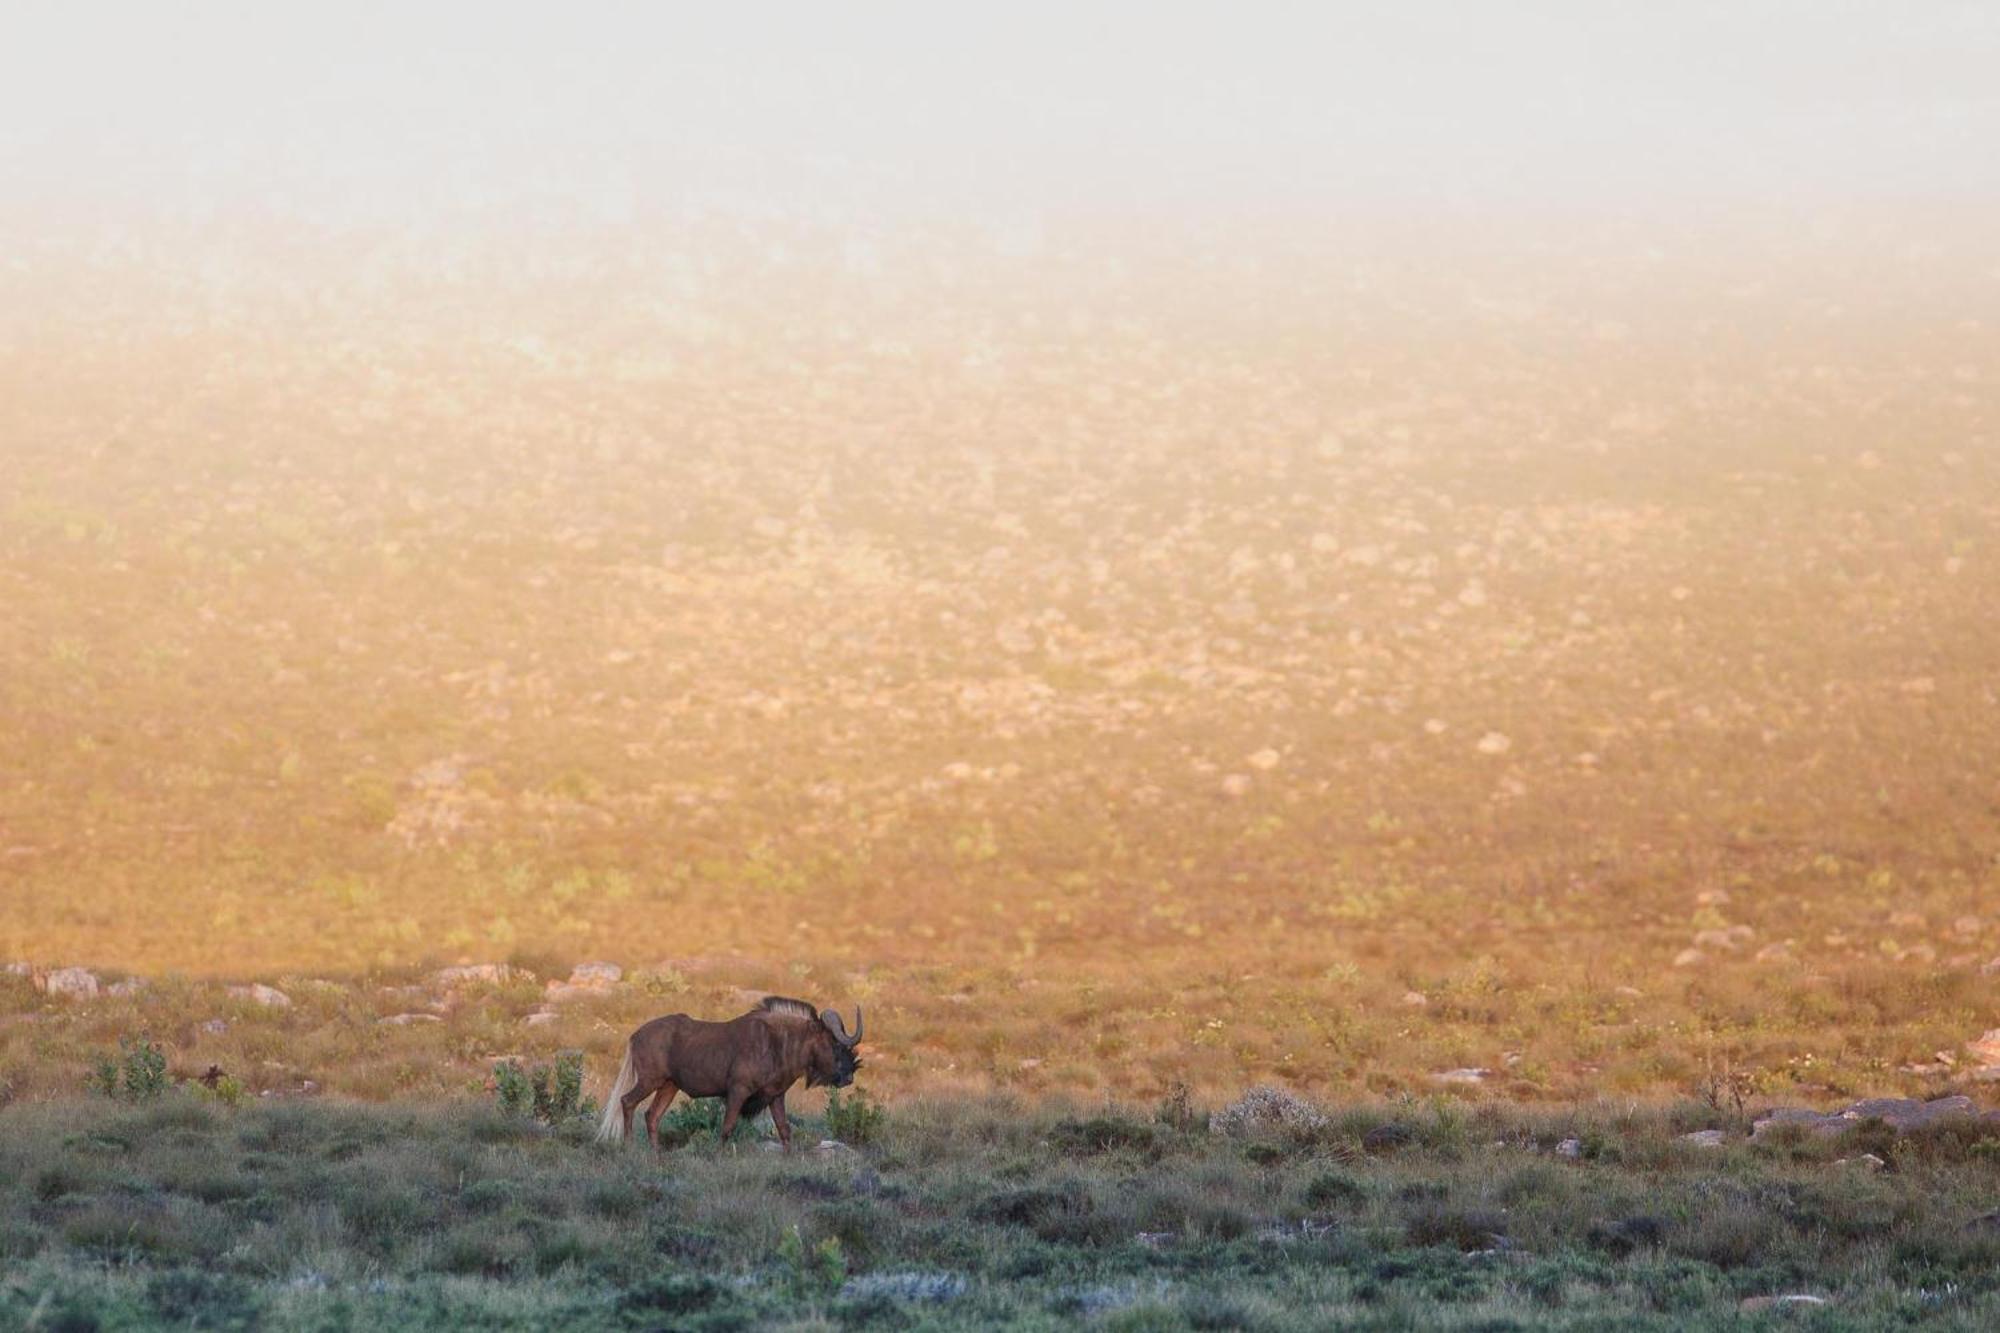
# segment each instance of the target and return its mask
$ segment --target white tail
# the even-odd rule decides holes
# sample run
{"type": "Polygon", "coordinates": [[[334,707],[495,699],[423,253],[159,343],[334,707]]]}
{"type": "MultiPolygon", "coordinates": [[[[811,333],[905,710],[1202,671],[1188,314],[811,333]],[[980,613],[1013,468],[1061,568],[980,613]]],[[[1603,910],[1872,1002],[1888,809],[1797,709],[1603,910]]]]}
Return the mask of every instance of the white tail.
{"type": "Polygon", "coordinates": [[[606,1096],[604,1110],[596,1137],[599,1142],[621,1141],[625,1134],[625,1115],[621,1100],[637,1083],[631,1044],[628,1040],[623,1062],[613,1083],[606,1096]]]}

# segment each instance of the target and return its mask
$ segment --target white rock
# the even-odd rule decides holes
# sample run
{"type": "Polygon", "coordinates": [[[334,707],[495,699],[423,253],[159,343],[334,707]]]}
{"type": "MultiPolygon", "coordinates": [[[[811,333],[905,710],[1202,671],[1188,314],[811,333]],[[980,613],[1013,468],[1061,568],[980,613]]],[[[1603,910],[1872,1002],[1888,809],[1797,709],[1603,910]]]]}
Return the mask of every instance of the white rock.
{"type": "Polygon", "coordinates": [[[816,1146],[816,1151],[822,1154],[833,1156],[845,1154],[853,1154],[855,1150],[845,1143],[835,1139],[821,1139],[816,1146]]]}
{"type": "Polygon", "coordinates": [[[1725,1145],[1727,1138],[1726,1131],[1719,1129],[1707,1129],[1688,1133],[1680,1136],[1681,1141],[1705,1148],[1717,1148],[1725,1145]]]}
{"type": "Polygon", "coordinates": [[[1459,1084],[1481,1084],[1492,1072],[1486,1068],[1467,1067],[1438,1072],[1432,1075],[1433,1079],[1440,1082],[1459,1084]]]}
{"type": "Polygon", "coordinates": [[[541,1009],[526,1015],[522,1021],[525,1026],[538,1026],[555,1022],[560,1018],[560,1014],[553,1010],[547,1009],[541,1009]]]}
{"type": "Polygon", "coordinates": [[[1980,1038],[1965,1044],[1967,1048],[1983,1066],[2000,1066],[2000,1027],[1986,1031],[1980,1038]]]}
{"type": "Polygon", "coordinates": [[[1278,751],[1269,747],[1265,747],[1248,756],[1246,761],[1251,767],[1260,771],[1268,771],[1276,767],[1281,762],[1281,757],[1278,751]]]}
{"type": "Polygon", "coordinates": [[[252,1001],[264,1007],[287,1008],[292,1004],[290,997],[283,992],[267,985],[254,983],[249,985],[229,986],[226,993],[232,998],[252,1001]]]}
{"type": "Polygon", "coordinates": [[[438,1015],[412,1012],[393,1015],[382,1018],[378,1022],[387,1025],[405,1026],[422,1023],[437,1023],[442,1021],[438,1015]]]}
{"type": "Polygon", "coordinates": [[[1476,748],[1479,753],[1491,756],[1495,756],[1507,753],[1512,747],[1511,737],[1496,731],[1489,731],[1477,743],[1476,748]]]}
{"type": "Polygon", "coordinates": [[[1886,1161],[1873,1153],[1865,1153],[1856,1157],[1837,1159],[1833,1165],[1840,1167],[1852,1167],[1868,1171],[1880,1171],[1886,1167],[1886,1161]]]}
{"type": "Polygon", "coordinates": [[[1580,1159],[1582,1155],[1582,1145],[1580,1139],[1569,1138],[1561,1141],[1556,1145],[1555,1152],[1557,1156],[1570,1159],[1580,1159]]]}
{"type": "Polygon", "coordinates": [[[446,967],[433,975],[432,983],[441,988],[454,988],[459,986],[475,984],[499,984],[512,980],[518,971],[510,965],[499,962],[446,967]]]}
{"type": "Polygon", "coordinates": [[[49,995],[75,999],[89,999],[97,997],[100,989],[99,980],[95,973],[83,967],[66,967],[49,972],[37,978],[37,986],[49,995]]]}

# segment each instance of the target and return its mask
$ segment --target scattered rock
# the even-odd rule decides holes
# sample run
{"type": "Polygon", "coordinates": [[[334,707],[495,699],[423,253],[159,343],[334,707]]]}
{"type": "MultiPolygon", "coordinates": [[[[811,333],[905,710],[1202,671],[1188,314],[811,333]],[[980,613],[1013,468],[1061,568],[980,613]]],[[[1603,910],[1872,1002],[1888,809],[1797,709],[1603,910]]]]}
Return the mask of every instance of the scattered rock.
{"type": "Polygon", "coordinates": [[[1872,1153],[1865,1153],[1855,1157],[1838,1159],[1832,1164],[1838,1167],[1852,1167],[1871,1172],[1883,1170],[1887,1165],[1884,1159],[1872,1153]]]}
{"type": "Polygon", "coordinates": [[[442,1021],[440,1017],[434,1014],[409,1012],[383,1017],[378,1021],[385,1025],[405,1026],[421,1023],[438,1023],[442,1021]]]}
{"type": "Polygon", "coordinates": [[[1569,1159],[1576,1160],[1582,1158],[1582,1144],[1579,1138],[1566,1138],[1558,1143],[1554,1151],[1557,1156],[1569,1159]]]}
{"type": "Polygon", "coordinates": [[[267,985],[254,983],[246,985],[229,986],[226,993],[232,998],[251,1001],[263,1007],[288,1008],[293,1004],[291,998],[283,992],[267,985]]]}
{"type": "Polygon", "coordinates": [[[528,974],[505,963],[486,963],[447,967],[435,973],[431,979],[434,986],[445,989],[452,989],[469,985],[498,985],[528,974]]]}
{"type": "Polygon", "coordinates": [[[550,981],[546,988],[546,998],[557,1003],[584,997],[609,993],[622,980],[623,970],[619,965],[607,962],[586,962],[575,966],[566,982],[550,981]]]}
{"type": "Polygon", "coordinates": [[[95,999],[100,993],[99,980],[95,973],[83,967],[66,967],[36,976],[37,987],[49,995],[72,999],[95,999]]]}
{"type": "Polygon", "coordinates": [[[1829,1302],[1826,1298],[1809,1294],[1797,1293],[1793,1294],[1773,1295],[1747,1298],[1740,1302],[1739,1308],[1743,1313],[1777,1309],[1810,1308],[1827,1306],[1829,1302]]]}
{"type": "Polygon", "coordinates": [[[1680,1135],[1680,1140],[1703,1148],[1715,1148],[1724,1146],[1727,1139],[1727,1131],[1720,1129],[1706,1129],[1680,1135]]]}
{"type": "Polygon", "coordinates": [[[1777,1108],[1755,1121],[1752,1128],[1752,1138],[1760,1137],[1778,1126],[1798,1124],[1818,1134],[1838,1134],[1868,1119],[1879,1119],[1899,1133],[1952,1119],[1976,1114],[1977,1108],[1969,1097],[1959,1095],[1931,1100],[1884,1098],[1866,1099],[1837,1112],[1823,1113],[1804,1108],[1777,1108]]]}

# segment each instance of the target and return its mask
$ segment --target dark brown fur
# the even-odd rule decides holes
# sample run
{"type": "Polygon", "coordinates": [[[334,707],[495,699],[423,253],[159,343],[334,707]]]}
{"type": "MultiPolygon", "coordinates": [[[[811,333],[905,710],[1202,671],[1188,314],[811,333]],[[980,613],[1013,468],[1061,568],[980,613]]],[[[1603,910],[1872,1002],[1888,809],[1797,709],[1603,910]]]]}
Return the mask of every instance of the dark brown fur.
{"type": "Polygon", "coordinates": [[[741,1117],[769,1109],[781,1143],[789,1151],[791,1134],[783,1098],[801,1077],[808,1085],[848,1086],[859,1063],[852,1048],[838,1040],[809,1003],[770,996],[751,1012],[727,1021],[705,1021],[681,1013],[652,1019],[634,1032],[600,1131],[600,1138],[629,1138],[636,1106],[651,1095],[645,1121],[649,1142],[658,1147],[658,1121],[676,1095],[724,1098],[725,1112],[719,1135],[727,1142],[741,1117]]]}

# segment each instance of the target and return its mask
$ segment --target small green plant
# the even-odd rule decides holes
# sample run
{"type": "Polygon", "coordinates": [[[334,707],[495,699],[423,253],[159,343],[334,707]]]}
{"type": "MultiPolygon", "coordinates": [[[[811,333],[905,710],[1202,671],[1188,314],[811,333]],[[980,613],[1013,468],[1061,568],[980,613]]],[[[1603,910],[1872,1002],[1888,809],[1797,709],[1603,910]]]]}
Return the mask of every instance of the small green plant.
{"type": "Polygon", "coordinates": [[[89,1090],[105,1097],[133,1102],[153,1101],[163,1095],[172,1085],[167,1075],[167,1061],[164,1051],[153,1041],[128,1037],[120,1039],[120,1056],[116,1061],[106,1056],[97,1060],[85,1080],[89,1090]]]}
{"type": "Polygon", "coordinates": [[[798,1227],[794,1225],[781,1242],[778,1256],[796,1293],[801,1296],[824,1295],[837,1291],[846,1280],[847,1262],[839,1239],[831,1236],[809,1249],[798,1227]]]}
{"type": "Polygon", "coordinates": [[[223,1072],[219,1067],[212,1066],[205,1074],[188,1085],[200,1095],[228,1107],[236,1107],[244,1101],[247,1095],[246,1090],[240,1080],[223,1072]]]}
{"type": "Polygon", "coordinates": [[[713,1139],[719,1135],[724,1109],[721,1098],[681,1098],[660,1119],[659,1130],[663,1144],[678,1145],[700,1138],[713,1139]]]}
{"type": "Polygon", "coordinates": [[[500,1109],[505,1115],[525,1117],[533,1112],[533,1095],[528,1077],[515,1062],[505,1061],[494,1064],[493,1068],[495,1096],[500,1109]]]}
{"type": "Polygon", "coordinates": [[[551,1127],[589,1118],[595,1110],[582,1096],[583,1065],[581,1054],[566,1051],[558,1057],[553,1067],[541,1064],[525,1071],[516,1063],[507,1060],[494,1065],[494,1091],[499,1108],[508,1115],[532,1118],[551,1127]]]}
{"type": "Polygon", "coordinates": [[[863,1090],[856,1087],[849,1098],[843,1098],[837,1088],[829,1092],[826,1114],[827,1128],[834,1138],[850,1144],[868,1144],[878,1137],[886,1120],[886,1111],[878,1104],[869,1099],[863,1090]]]}
{"type": "Polygon", "coordinates": [[[1189,1087],[1184,1082],[1174,1082],[1155,1110],[1155,1121],[1177,1133],[1186,1134],[1205,1127],[1205,1118],[1194,1105],[1189,1087]]]}

